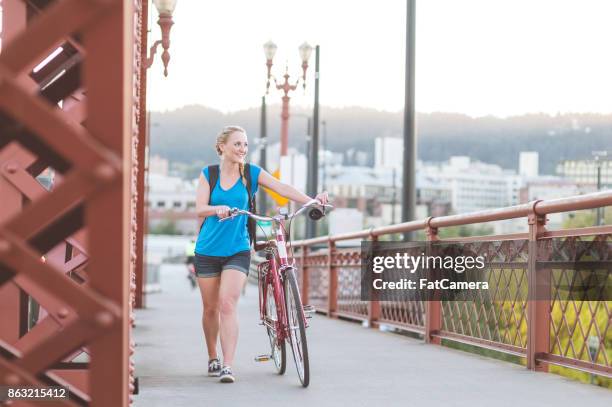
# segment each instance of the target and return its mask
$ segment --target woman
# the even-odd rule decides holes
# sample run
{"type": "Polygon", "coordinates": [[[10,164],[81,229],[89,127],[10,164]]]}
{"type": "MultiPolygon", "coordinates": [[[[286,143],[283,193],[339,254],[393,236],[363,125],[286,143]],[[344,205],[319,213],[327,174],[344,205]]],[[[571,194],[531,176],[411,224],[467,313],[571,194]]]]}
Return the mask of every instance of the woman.
{"type": "MultiPolygon", "coordinates": [[[[211,192],[209,168],[204,168],[199,178],[196,203],[197,217],[205,219],[197,240],[195,251],[196,272],[203,302],[203,328],[209,358],[208,369],[209,376],[220,376],[221,382],[231,383],[235,380],[231,367],[234,358],[238,335],[237,304],[241,289],[246,280],[249,271],[250,255],[249,236],[247,230],[247,216],[239,216],[229,221],[218,222],[229,215],[230,208],[248,209],[248,196],[244,163],[248,149],[248,144],[245,130],[237,126],[227,126],[218,136],[216,142],[216,151],[220,158],[220,163],[216,185],[212,186],[212,197],[211,192]],[[224,365],[221,365],[217,352],[217,340],[219,332],[224,365]]],[[[252,194],[256,193],[260,184],[302,205],[313,199],[291,186],[281,182],[259,167],[251,164],[250,174],[252,194]]],[[[328,197],[324,191],[315,197],[322,203],[327,203],[328,197]]]]}

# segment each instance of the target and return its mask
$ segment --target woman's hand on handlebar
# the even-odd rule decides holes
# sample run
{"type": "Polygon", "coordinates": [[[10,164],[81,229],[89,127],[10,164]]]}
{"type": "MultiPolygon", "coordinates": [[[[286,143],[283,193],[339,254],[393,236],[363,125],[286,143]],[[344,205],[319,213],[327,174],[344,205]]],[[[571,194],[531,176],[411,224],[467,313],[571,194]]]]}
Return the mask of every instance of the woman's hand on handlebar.
{"type": "Polygon", "coordinates": [[[326,205],[327,204],[329,199],[328,196],[328,192],[326,191],[324,191],[316,195],[315,199],[319,201],[322,205],[326,205]]]}
{"type": "Polygon", "coordinates": [[[230,210],[229,206],[224,205],[220,205],[215,207],[216,216],[221,219],[225,218],[229,216],[230,216],[230,210]]]}

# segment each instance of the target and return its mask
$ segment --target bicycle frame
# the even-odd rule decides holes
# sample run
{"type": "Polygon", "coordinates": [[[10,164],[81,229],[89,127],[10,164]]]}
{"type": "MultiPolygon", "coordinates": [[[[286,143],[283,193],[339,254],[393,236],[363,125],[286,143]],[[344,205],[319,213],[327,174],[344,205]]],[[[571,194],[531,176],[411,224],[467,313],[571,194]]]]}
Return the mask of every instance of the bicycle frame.
{"type": "MultiPolygon", "coordinates": [[[[234,208],[230,210],[230,216],[219,220],[222,222],[241,214],[250,216],[258,220],[272,220],[275,248],[269,245],[266,249],[266,261],[259,265],[258,269],[259,281],[259,295],[260,317],[263,324],[270,329],[274,330],[276,338],[279,344],[289,337],[289,325],[285,308],[284,280],[287,272],[296,272],[295,260],[288,257],[284,231],[285,220],[293,218],[304,211],[312,203],[320,203],[316,200],[312,200],[293,213],[270,217],[253,214],[247,211],[234,208]],[[272,287],[277,316],[275,324],[266,318],[268,295],[268,285],[272,287]]],[[[303,308],[303,302],[299,301],[302,305],[300,312],[300,317],[305,327],[308,327],[307,319],[303,308]]]]}
{"type": "MultiPolygon", "coordinates": [[[[259,266],[260,276],[263,274],[263,281],[260,280],[259,288],[260,310],[260,317],[264,325],[275,330],[277,341],[283,341],[288,338],[289,332],[289,325],[285,308],[285,297],[283,281],[288,270],[295,271],[295,263],[294,259],[289,260],[283,231],[285,227],[279,227],[273,226],[273,230],[275,235],[276,249],[269,247],[266,251],[266,261],[259,266]],[[273,296],[277,313],[277,321],[276,326],[272,326],[272,321],[266,321],[265,312],[267,308],[268,292],[269,283],[273,290],[273,296]],[[264,268],[267,268],[264,273],[264,268]]],[[[301,313],[301,317],[304,321],[306,328],[308,325],[302,308],[301,313]]]]}

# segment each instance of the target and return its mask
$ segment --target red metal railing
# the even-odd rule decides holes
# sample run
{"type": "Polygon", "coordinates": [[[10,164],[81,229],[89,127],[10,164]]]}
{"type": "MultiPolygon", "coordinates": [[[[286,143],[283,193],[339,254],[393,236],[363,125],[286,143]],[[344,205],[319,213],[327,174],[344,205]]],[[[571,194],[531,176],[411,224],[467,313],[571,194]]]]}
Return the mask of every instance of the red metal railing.
{"type": "MultiPolygon", "coordinates": [[[[612,244],[612,226],[606,226],[550,231],[545,228],[547,214],[595,208],[612,205],[612,190],[582,196],[546,201],[537,201],[512,207],[466,214],[433,218],[338,235],[321,237],[292,243],[299,264],[303,298],[320,312],[331,316],[366,321],[375,328],[382,323],[424,335],[426,342],[437,344],[446,339],[525,357],[529,369],[547,371],[550,364],[569,367],[605,376],[612,376],[612,301],[574,301],[561,297],[559,287],[568,284],[567,275],[573,264],[585,260],[604,262],[612,262],[612,250],[601,250],[602,242],[612,244]],[[488,276],[495,290],[484,299],[477,290],[451,302],[442,298],[437,301],[362,301],[360,297],[360,248],[336,248],[336,242],[352,239],[376,240],[390,234],[423,230],[429,241],[445,241],[437,236],[440,228],[527,217],[529,233],[448,239],[463,245],[471,245],[470,249],[480,254],[484,252],[495,265],[488,276]],[[550,260],[551,246],[565,253],[566,262],[544,270],[540,265],[550,260]],[[540,297],[528,297],[519,293],[534,292],[548,286],[550,291],[546,301],[540,297]],[[585,250],[572,250],[581,241],[585,250]],[[589,352],[588,341],[598,350],[589,352]]],[[[608,265],[608,279],[612,278],[608,265]]]]}

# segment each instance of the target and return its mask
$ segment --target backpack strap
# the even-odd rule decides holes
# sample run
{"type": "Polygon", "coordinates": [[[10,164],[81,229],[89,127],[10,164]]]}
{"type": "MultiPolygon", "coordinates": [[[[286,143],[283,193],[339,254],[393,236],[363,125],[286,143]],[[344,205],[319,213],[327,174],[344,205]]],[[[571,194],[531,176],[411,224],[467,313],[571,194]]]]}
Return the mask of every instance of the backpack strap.
{"type": "Polygon", "coordinates": [[[248,194],[249,205],[249,209],[250,211],[252,207],[251,203],[252,199],[252,182],[251,171],[251,167],[249,163],[244,164],[244,168],[246,179],[246,187],[248,194]]]}
{"type": "MultiPolygon", "coordinates": [[[[252,178],[251,165],[247,162],[244,167],[245,174],[246,178],[246,187],[248,195],[249,211],[256,214],[256,207],[255,200],[252,193],[252,178]]],[[[247,223],[247,227],[249,234],[250,239],[250,243],[254,242],[256,238],[256,221],[249,217],[247,223]]]]}
{"type": "MultiPolygon", "coordinates": [[[[207,167],[208,169],[208,175],[209,175],[208,179],[210,191],[209,192],[209,204],[210,202],[210,198],[212,197],[212,193],[216,185],[217,181],[219,177],[219,165],[211,165],[207,167]]],[[[203,221],[200,226],[200,231],[201,231],[204,225],[205,221],[203,221]]]]}
{"type": "Polygon", "coordinates": [[[209,182],[210,191],[209,196],[209,202],[212,195],[213,189],[215,188],[217,181],[219,177],[219,166],[218,164],[216,165],[212,165],[208,166],[209,182]]]}

